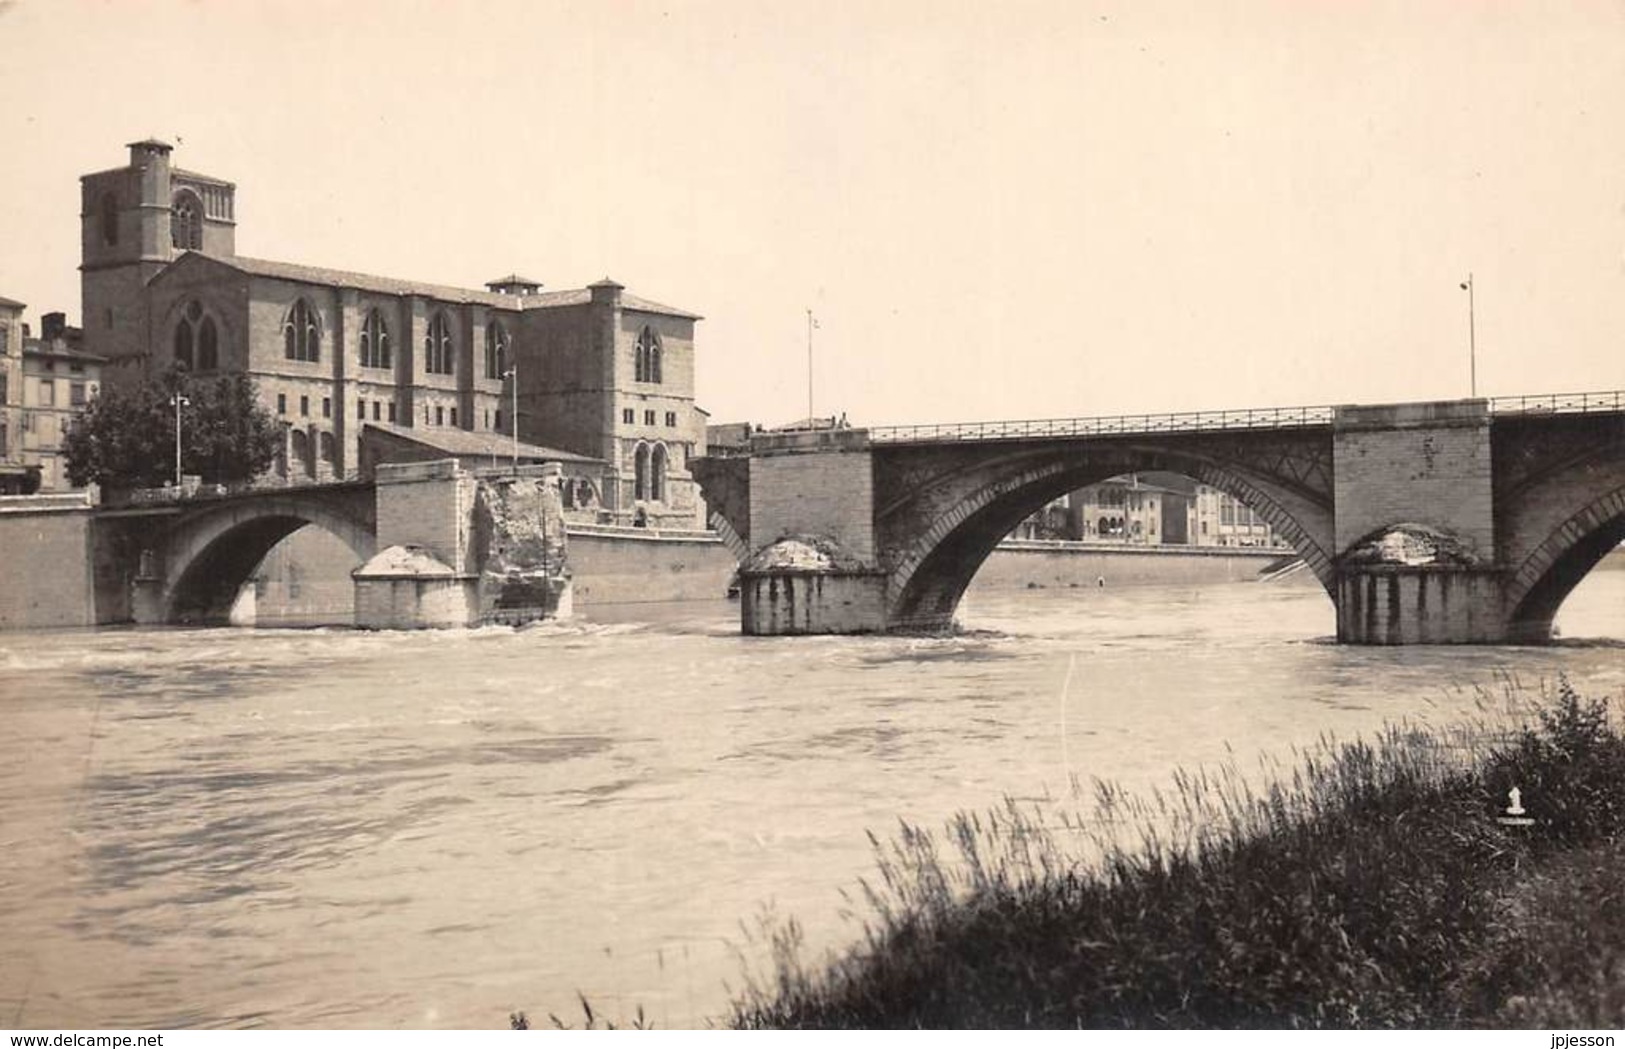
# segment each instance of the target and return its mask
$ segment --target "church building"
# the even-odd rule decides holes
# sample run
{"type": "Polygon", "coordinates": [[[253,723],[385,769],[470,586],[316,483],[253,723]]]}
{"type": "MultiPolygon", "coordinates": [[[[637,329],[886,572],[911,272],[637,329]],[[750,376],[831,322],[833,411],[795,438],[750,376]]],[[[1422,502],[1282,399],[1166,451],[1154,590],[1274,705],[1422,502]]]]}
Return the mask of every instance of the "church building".
{"type": "Polygon", "coordinates": [[[516,402],[519,441],[568,453],[576,506],[593,506],[603,523],[704,527],[697,490],[687,463],[705,452],[705,415],[694,402],[694,313],[642,299],[608,278],[581,289],[544,291],[539,282],[513,274],[470,289],[245,257],[236,252],[235,187],[231,182],[172,166],[170,144],[149,140],[130,144],[127,166],[82,176],[82,287],[84,350],[108,361],[103,378],[110,383],[156,375],[177,364],[196,374],[245,373],[255,378],[264,404],[285,426],[285,442],[274,473],[288,483],[308,483],[362,476],[369,432],[435,445],[438,432],[447,448],[498,447],[513,438],[516,402]]]}

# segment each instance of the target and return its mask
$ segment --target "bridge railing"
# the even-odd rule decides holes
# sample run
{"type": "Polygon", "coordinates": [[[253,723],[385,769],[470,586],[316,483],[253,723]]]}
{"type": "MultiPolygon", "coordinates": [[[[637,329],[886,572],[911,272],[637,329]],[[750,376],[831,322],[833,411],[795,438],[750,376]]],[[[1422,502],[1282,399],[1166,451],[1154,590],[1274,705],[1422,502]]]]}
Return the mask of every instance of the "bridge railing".
{"type": "Polygon", "coordinates": [[[1489,399],[1490,411],[1495,414],[1547,414],[1625,411],[1625,391],[1499,397],[1489,399]]]}
{"type": "Polygon", "coordinates": [[[1307,407],[1273,408],[1107,416],[1035,420],[872,427],[868,431],[870,441],[878,443],[1015,440],[1062,437],[1285,428],[1331,425],[1334,409],[1328,405],[1307,407]]]}

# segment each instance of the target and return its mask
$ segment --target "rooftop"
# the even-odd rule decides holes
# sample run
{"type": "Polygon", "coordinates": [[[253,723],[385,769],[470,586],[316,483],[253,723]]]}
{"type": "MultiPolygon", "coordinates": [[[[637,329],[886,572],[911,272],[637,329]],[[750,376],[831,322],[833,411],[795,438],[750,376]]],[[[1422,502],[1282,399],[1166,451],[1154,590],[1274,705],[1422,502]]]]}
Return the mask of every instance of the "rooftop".
{"type": "MultiPolygon", "coordinates": [[[[455,303],[476,303],[501,308],[522,310],[584,305],[591,303],[590,289],[572,289],[517,296],[466,288],[241,256],[207,256],[212,261],[250,275],[308,283],[325,284],[392,295],[416,295],[455,303]]],[[[701,315],[624,293],[621,298],[622,308],[698,320],[701,315]]]]}
{"type": "MultiPolygon", "coordinates": [[[[440,427],[419,429],[390,424],[369,422],[363,427],[363,439],[367,430],[373,430],[457,456],[468,456],[508,460],[514,453],[514,439],[499,433],[440,427]]],[[[595,463],[600,461],[591,457],[521,441],[518,445],[519,458],[536,461],[595,463]]]]}
{"type": "Polygon", "coordinates": [[[86,363],[101,364],[107,362],[107,358],[81,349],[64,339],[47,340],[34,337],[24,340],[23,349],[24,354],[30,356],[45,356],[59,359],[78,360],[86,363]]]}

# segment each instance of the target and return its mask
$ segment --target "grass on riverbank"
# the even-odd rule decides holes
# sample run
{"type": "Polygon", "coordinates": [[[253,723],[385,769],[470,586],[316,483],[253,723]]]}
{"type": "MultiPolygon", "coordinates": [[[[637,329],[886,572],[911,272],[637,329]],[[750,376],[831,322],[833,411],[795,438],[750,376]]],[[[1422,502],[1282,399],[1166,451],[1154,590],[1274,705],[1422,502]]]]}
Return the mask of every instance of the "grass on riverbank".
{"type": "Polygon", "coordinates": [[[1052,825],[1013,804],[987,816],[960,816],[948,827],[946,851],[935,835],[909,826],[879,851],[881,881],[863,888],[873,914],[860,945],[812,970],[801,961],[795,924],[776,931],[773,973],[747,987],[729,1020],[736,1027],[1426,1027],[1523,1026],[1588,1028],[1625,1026],[1625,742],[1602,701],[1584,701],[1565,683],[1532,724],[1499,741],[1473,743],[1393,729],[1374,744],[1346,744],[1307,759],[1289,779],[1257,795],[1234,777],[1180,776],[1174,793],[1138,808],[1110,788],[1099,788],[1096,819],[1052,825]],[[1498,823],[1515,785],[1534,827],[1498,823]],[[1100,830],[1136,827],[1133,842],[1100,830]]]}

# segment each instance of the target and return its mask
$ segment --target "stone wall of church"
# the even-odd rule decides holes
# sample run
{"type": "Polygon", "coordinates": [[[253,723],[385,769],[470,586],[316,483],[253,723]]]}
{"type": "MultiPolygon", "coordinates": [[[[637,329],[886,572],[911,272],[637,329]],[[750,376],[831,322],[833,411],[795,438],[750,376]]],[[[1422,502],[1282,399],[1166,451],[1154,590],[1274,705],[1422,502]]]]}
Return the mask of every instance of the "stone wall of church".
{"type": "Polygon", "coordinates": [[[591,334],[591,307],[585,305],[526,311],[518,324],[520,384],[520,434],[523,441],[598,458],[610,458],[607,424],[609,396],[605,362],[594,350],[591,334]]]}

